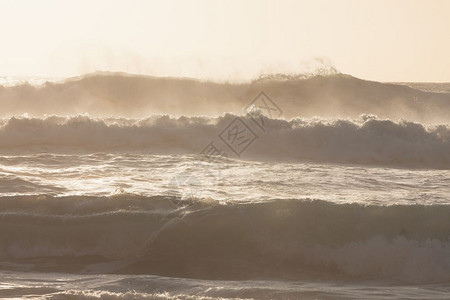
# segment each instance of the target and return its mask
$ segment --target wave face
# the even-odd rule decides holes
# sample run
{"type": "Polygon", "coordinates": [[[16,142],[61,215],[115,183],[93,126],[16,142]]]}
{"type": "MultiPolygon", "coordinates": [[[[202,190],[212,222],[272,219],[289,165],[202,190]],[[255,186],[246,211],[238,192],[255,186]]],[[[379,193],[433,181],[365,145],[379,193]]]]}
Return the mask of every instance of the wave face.
{"type": "Polygon", "coordinates": [[[147,197],[132,195],[118,195],[111,197],[91,197],[77,196],[60,198],[47,196],[0,197],[1,214],[0,259],[2,268],[72,272],[150,274],[169,276],[215,279],[272,278],[288,279],[313,278],[338,278],[367,279],[413,283],[433,283],[450,282],[450,205],[381,206],[353,204],[338,204],[316,200],[273,200],[262,203],[220,204],[216,202],[182,202],[188,206],[177,206],[167,197],[147,197]]]}
{"type": "MultiPolygon", "coordinates": [[[[406,121],[396,122],[385,120],[379,120],[371,116],[365,116],[359,120],[336,119],[332,120],[308,119],[294,119],[290,121],[278,119],[269,119],[252,113],[240,118],[258,138],[242,154],[242,158],[276,160],[290,160],[409,167],[450,169],[450,129],[448,125],[428,126],[406,121]],[[255,124],[254,120],[261,117],[264,123],[264,132],[255,124]]],[[[166,116],[157,116],[143,120],[121,119],[96,119],[85,116],[70,117],[27,118],[14,118],[3,120],[0,129],[0,152],[35,151],[56,151],[70,149],[80,151],[142,151],[167,154],[171,153],[198,154],[212,140],[224,151],[229,153],[229,157],[234,155],[230,147],[218,136],[239,116],[228,114],[221,117],[212,118],[202,117],[187,117],[173,118],[166,116]]]]}
{"type": "Polygon", "coordinates": [[[132,118],[141,118],[153,114],[164,114],[193,116],[204,115],[218,115],[227,112],[238,114],[262,91],[272,98],[283,111],[286,118],[319,116],[328,118],[345,117],[355,118],[364,113],[368,113],[395,120],[401,118],[414,121],[433,123],[450,122],[450,93],[425,91],[398,84],[391,84],[367,81],[341,74],[308,78],[295,78],[288,80],[259,80],[249,83],[238,84],[205,82],[182,78],[162,78],[131,75],[116,73],[96,73],[58,83],[49,82],[42,86],[21,85],[10,87],[0,87],[0,118],[27,113],[33,116],[54,115],[73,115],[87,113],[96,117],[121,116],[132,118]]]}

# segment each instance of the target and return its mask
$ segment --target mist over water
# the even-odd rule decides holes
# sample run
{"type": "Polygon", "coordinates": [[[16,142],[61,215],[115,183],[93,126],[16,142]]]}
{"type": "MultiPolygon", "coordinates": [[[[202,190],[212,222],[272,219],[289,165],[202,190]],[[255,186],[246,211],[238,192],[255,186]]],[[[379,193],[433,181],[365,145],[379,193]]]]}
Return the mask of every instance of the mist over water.
{"type": "Polygon", "coordinates": [[[66,300],[71,299],[246,300],[450,299],[450,38],[450,1],[440,0],[208,0],[95,0],[59,1],[0,0],[0,280],[0,299],[66,300]]]}
{"type": "Polygon", "coordinates": [[[129,118],[146,118],[153,114],[165,114],[179,116],[198,116],[202,115],[217,116],[226,113],[242,114],[244,108],[262,91],[277,101],[277,105],[283,108],[283,117],[288,119],[298,117],[357,118],[362,114],[373,114],[381,118],[388,118],[395,121],[400,119],[435,124],[448,123],[450,114],[450,93],[434,92],[421,89],[414,89],[402,84],[390,84],[361,80],[349,75],[339,74],[309,76],[301,75],[278,74],[269,76],[263,76],[250,82],[236,83],[217,83],[184,78],[164,78],[132,75],[121,73],[95,73],[57,83],[49,82],[40,86],[34,86],[27,84],[0,88],[1,116],[8,117],[26,114],[31,116],[88,114],[93,117],[106,117],[117,116],[129,118]]]}

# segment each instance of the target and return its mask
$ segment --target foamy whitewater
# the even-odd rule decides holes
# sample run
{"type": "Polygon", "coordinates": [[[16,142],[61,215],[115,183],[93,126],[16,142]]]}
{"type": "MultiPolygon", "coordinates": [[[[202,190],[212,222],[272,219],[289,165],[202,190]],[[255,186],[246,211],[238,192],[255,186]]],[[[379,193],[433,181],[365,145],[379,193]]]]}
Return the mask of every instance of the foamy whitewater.
{"type": "Polygon", "coordinates": [[[217,84],[177,79],[161,79],[126,76],[114,74],[37,86],[21,85],[0,88],[0,104],[12,109],[1,111],[0,127],[0,298],[71,299],[450,299],[450,118],[448,112],[450,97],[445,91],[433,92],[429,86],[420,90],[402,85],[362,82],[344,75],[279,81],[257,81],[250,84],[217,84]],[[247,107],[259,90],[264,90],[284,112],[278,116],[268,116],[254,106],[247,107]],[[238,144],[252,138],[244,150],[230,147],[229,130],[236,122],[246,124],[250,134],[238,144]],[[341,109],[337,115],[320,114],[321,103],[313,103],[324,97],[341,109]],[[192,103],[199,102],[198,115],[179,108],[183,95],[192,103]],[[45,110],[46,102],[30,105],[34,99],[44,99],[65,112],[45,110]],[[121,93],[111,98],[104,82],[113,82],[112,91],[119,85],[121,93]],[[223,154],[210,161],[205,154],[213,146],[223,154]],[[377,97],[389,103],[387,110],[373,102],[377,97]],[[207,107],[211,107],[212,115],[206,116],[207,107]],[[308,113],[300,112],[301,107],[308,107],[308,113]],[[129,100],[134,108],[125,109],[129,100]],[[361,106],[354,105],[358,96],[361,106]]]}

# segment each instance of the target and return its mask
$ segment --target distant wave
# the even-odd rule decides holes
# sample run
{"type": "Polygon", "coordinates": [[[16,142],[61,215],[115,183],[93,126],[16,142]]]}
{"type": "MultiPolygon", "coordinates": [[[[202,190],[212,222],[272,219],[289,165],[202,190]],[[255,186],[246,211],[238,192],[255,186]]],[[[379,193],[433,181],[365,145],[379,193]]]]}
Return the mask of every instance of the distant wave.
{"type": "Polygon", "coordinates": [[[177,207],[170,198],[155,196],[118,195],[111,197],[91,197],[77,196],[61,198],[46,196],[0,197],[0,222],[2,230],[0,236],[0,269],[14,268],[20,266],[35,270],[153,274],[182,277],[235,279],[242,278],[336,278],[371,279],[415,283],[449,282],[450,278],[450,205],[379,206],[354,204],[338,204],[316,200],[275,200],[263,203],[225,204],[210,202],[186,202],[187,207],[177,207]]]}
{"type": "MultiPolygon", "coordinates": [[[[376,119],[372,116],[364,116],[359,120],[336,119],[330,120],[296,118],[290,121],[262,117],[256,113],[240,117],[258,137],[242,154],[241,158],[264,160],[288,160],[362,164],[407,167],[450,169],[450,129],[448,125],[430,126],[405,121],[397,122],[376,119]],[[261,120],[265,123],[263,128],[256,126],[254,120],[261,120]]],[[[218,136],[237,116],[230,114],[220,117],[213,118],[201,117],[188,117],[172,118],[168,116],[155,116],[144,120],[121,119],[95,119],[87,116],[38,118],[13,118],[0,121],[0,152],[31,151],[143,151],[155,153],[171,153],[198,154],[211,140],[231,157],[236,157],[231,150],[218,136]]]]}
{"type": "Polygon", "coordinates": [[[344,74],[306,77],[286,74],[269,74],[256,81],[241,83],[228,83],[206,82],[185,78],[163,78],[115,73],[95,73],[57,83],[49,82],[38,87],[27,84],[9,87],[0,86],[0,117],[9,117],[27,113],[31,116],[42,116],[46,114],[73,115],[86,113],[97,117],[120,116],[131,118],[141,118],[153,114],[164,114],[193,116],[204,115],[220,115],[226,112],[238,114],[262,91],[274,100],[283,111],[283,116],[287,118],[320,116],[329,118],[344,117],[356,118],[361,114],[375,114],[383,118],[402,119],[431,123],[450,122],[450,93],[437,93],[416,89],[400,84],[390,84],[363,80],[344,74]]]}

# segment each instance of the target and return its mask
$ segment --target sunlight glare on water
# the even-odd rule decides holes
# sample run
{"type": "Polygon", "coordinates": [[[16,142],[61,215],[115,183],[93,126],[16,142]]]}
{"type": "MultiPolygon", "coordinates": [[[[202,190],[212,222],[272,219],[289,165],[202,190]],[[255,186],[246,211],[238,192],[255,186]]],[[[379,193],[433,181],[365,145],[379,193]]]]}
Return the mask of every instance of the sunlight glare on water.
{"type": "Polygon", "coordinates": [[[225,201],[262,201],[272,199],[299,199],[303,198],[318,199],[336,202],[354,202],[370,204],[433,204],[446,203],[446,198],[450,191],[450,170],[415,170],[331,164],[285,163],[272,163],[232,160],[226,163],[201,165],[196,156],[176,155],[128,154],[114,155],[110,154],[68,155],[44,155],[24,156],[0,156],[0,192],[5,195],[34,194],[38,191],[60,196],[77,195],[108,196],[118,191],[149,196],[166,194],[171,180],[183,174],[195,177],[201,184],[201,197],[225,201]]]}

